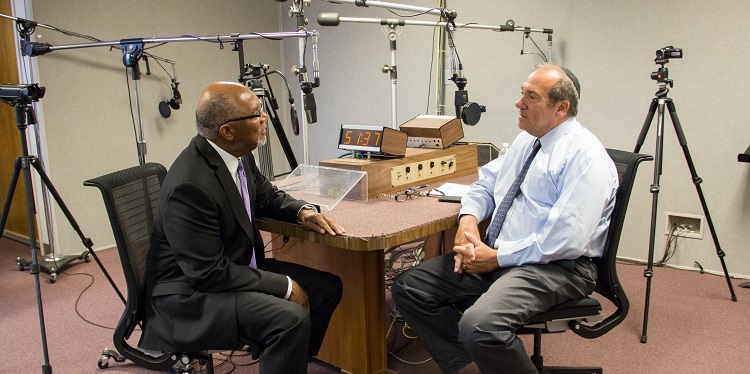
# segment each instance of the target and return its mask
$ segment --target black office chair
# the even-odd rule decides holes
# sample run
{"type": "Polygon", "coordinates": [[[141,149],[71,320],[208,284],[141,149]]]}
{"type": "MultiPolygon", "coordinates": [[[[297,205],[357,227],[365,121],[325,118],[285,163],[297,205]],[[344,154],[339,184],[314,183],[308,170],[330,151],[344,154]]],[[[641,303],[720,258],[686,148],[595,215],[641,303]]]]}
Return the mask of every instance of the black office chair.
{"type": "Polygon", "coordinates": [[[85,186],[95,186],[101,191],[110,221],[121,262],[127,286],[127,300],[123,314],[115,330],[113,339],[116,351],[105,350],[97,365],[102,369],[107,368],[110,357],[120,362],[127,359],[147,369],[163,371],[175,366],[179,372],[189,372],[191,362],[195,359],[206,365],[206,373],[213,374],[213,363],[211,355],[206,353],[190,353],[158,352],[154,355],[131,345],[126,342],[144,317],[146,260],[162,183],[166,175],[166,169],[161,164],[147,163],[142,165],[115,172],[83,182],[85,186]]]}
{"type": "Polygon", "coordinates": [[[639,164],[644,161],[653,160],[653,156],[609,149],[607,151],[616,166],[620,182],[616,197],[616,202],[612,214],[603,256],[593,260],[598,269],[598,278],[595,292],[610,300],[617,309],[608,318],[603,318],[601,305],[599,301],[591,297],[567,301],[554,307],[547,311],[534,317],[519,333],[534,332],[534,349],[531,358],[540,373],[581,374],[602,373],[602,367],[544,367],[541,352],[541,338],[543,333],[571,330],[578,335],[588,339],[598,338],[613,329],[625,319],[629,309],[629,302],[617,276],[616,267],[616,258],[620,237],[633,184],[639,164]]]}

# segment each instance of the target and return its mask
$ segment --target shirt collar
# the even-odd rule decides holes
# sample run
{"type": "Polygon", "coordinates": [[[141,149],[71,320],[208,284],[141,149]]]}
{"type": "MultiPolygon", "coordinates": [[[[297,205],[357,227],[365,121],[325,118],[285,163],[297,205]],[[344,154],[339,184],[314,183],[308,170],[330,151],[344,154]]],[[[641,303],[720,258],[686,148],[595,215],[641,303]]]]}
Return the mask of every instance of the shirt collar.
{"type": "Polygon", "coordinates": [[[230,154],[221,148],[209,139],[206,139],[211,146],[215,149],[226,165],[229,171],[234,178],[235,176],[239,162],[239,159],[230,154]]]}
{"type": "Polygon", "coordinates": [[[542,146],[540,150],[550,149],[555,143],[557,141],[563,137],[568,133],[582,126],[580,124],[575,117],[570,117],[562,123],[551,130],[546,134],[539,139],[542,146]]]}

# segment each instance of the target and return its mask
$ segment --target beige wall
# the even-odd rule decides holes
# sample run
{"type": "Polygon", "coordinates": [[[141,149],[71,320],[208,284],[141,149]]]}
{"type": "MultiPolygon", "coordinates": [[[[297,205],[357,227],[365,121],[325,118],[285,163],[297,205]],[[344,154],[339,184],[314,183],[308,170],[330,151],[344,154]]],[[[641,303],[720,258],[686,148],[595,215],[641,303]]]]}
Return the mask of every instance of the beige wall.
{"type": "MultiPolygon", "coordinates": [[[[655,49],[671,44],[684,49],[685,57],[667,64],[675,84],[669,96],[674,99],[707,202],[731,273],[750,275],[750,259],[748,226],[750,165],[736,162],[736,158],[750,143],[744,114],[748,76],[740,69],[750,53],[744,46],[746,17],[750,4],[739,0],[723,2],[720,8],[697,0],[675,2],[566,0],[503,1],[448,1],[459,14],[458,21],[499,25],[512,18],[518,26],[553,28],[553,60],[571,68],[581,80],[583,94],[579,118],[607,147],[632,150],[657,87],[649,74],[657,68],[653,61],[655,49]]],[[[118,52],[99,48],[57,52],[39,58],[40,82],[49,88],[44,101],[44,123],[50,174],[83,229],[100,248],[113,244],[98,192],[81,184],[85,179],[137,164],[124,72],[118,52]]],[[[390,121],[390,80],[379,68],[390,61],[389,43],[378,25],[343,24],[337,28],[321,28],[315,21],[318,12],[335,12],[354,17],[393,18],[385,9],[332,4],[316,0],[306,9],[312,28],[320,31],[321,86],[315,90],[319,122],[310,126],[310,163],[339,156],[335,141],[340,124],[388,125],[390,121]]],[[[294,21],[287,16],[288,4],[268,0],[242,1],[134,1],[65,1],[33,0],[34,20],[108,40],[132,37],[227,34],[237,32],[294,30],[294,21]]],[[[459,30],[456,41],[468,81],[469,99],[489,107],[478,126],[465,128],[467,141],[509,142],[517,135],[515,103],[520,85],[539,57],[519,54],[523,40],[521,33],[498,33],[476,30],[459,30]]],[[[140,88],[148,159],[168,166],[194,133],[192,114],[199,91],[211,80],[237,80],[237,54],[209,43],[178,43],[159,47],[153,52],[176,61],[185,106],[166,121],[157,114],[156,103],[169,97],[168,87],[152,77],[144,77],[140,88]]],[[[398,115],[400,123],[426,111],[433,28],[407,25],[397,40],[399,106],[398,115]]],[[[664,249],[664,212],[703,214],[690,174],[668,117],[656,237],[657,260],[664,249]]],[[[648,245],[653,163],[643,165],[632,199],[620,252],[624,257],[646,259],[648,245]]],[[[721,270],[707,225],[703,240],[680,239],[672,263],[691,268],[696,260],[709,270],[721,270]]],[[[299,62],[297,41],[256,43],[246,49],[249,63],[259,58],[286,73],[299,62]]],[[[77,253],[83,246],[58,212],[57,217],[62,252],[77,253]]],[[[82,42],[43,30],[41,40],[54,44],[82,42]]],[[[654,154],[655,127],[654,123],[641,152],[654,154]]],[[[302,161],[302,139],[289,135],[298,159],[302,161]]],[[[400,3],[434,7],[434,0],[405,0],[400,3]]],[[[544,51],[547,41],[539,34],[531,35],[544,51]]],[[[287,73],[295,96],[299,96],[296,78],[287,73]]],[[[447,103],[452,103],[454,86],[447,86],[447,103]]],[[[527,52],[535,47],[526,39],[527,52]]],[[[434,86],[429,99],[434,103],[434,86]]]]}
{"type": "MultiPolygon", "coordinates": [[[[84,180],[139,164],[128,94],[128,83],[133,93],[133,83],[125,72],[121,51],[103,47],[56,51],[36,58],[39,65],[39,82],[48,89],[43,102],[42,124],[47,146],[47,171],[85,235],[92,238],[95,248],[110,248],[114,242],[99,192],[94,188],[82,186],[84,180]]],[[[274,1],[245,2],[241,1],[65,1],[33,0],[33,20],[107,41],[129,38],[223,35],[242,33],[279,31],[280,6],[274,1]]],[[[170,80],[154,61],[150,61],[152,76],[146,76],[145,64],[141,62],[140,101],[144,138],[147,143],[147,160],[161,163],[168,167],[195,134],[194,111],[198,96],[207,83],[218,80],[236,81],[239,74],[238,56],[230,43],[225,43],[223,50],[218,43],[200,42],[183,42],[164,45],[148,50],[154,54],[174,61],[184,105],[166,120],[159,115],[158,102],[171,98],[171,89],[159,79],[170,80]]],[[[279,41],[244,41],[246,63],[267,63],[274,69],[289,71],[279,65],[281,60],[279,41]]],[[[81,253],[85,248],[58,208],[55,214],[59,253],[81,253]]],[[[69,37],[50,30],[37,28],[38,41],[49,43],[55,46],[88,43],[80,38],[69,37]]],[[[275,86],[275,92],[283,103],[284,91],[275,86]]],[[[164,66],[171,73],[170,64],[164,66]]]]}
{"type": "MultiPolygon", "coordinates": [[[[583,84],[579,120],[600,138],[607,147],[632,151],[658,85],[649,76],[658,66],[654,64],[655,50],[670,44],[684,49],[684,58],[666,64],[675,85],[669,95],[674,101],[698,175],[703,178],[702,187],[730,273],[750,275],[750,233],[747,229],[750,218],[750,164],[737,163],[737,155],[750,145],[750,134],[746,121],[748,75],[741,70],[750,53],[744,46],[749,3],[737,0],[722,2],[720,7],[704,1],[614,1],[572,0],[496,1],[492,0],[448,1],[448,7],[458,11],[458,22],[500,25],[513,18],[517,26],[554,29],[552,60],[573,69],[583,84]]],[[[320,27],[315,20],[319,12],[336,12],[348,17],[396,18],[385,9],[315,2],[307,14],[320,31],[321,87],[316,91],[319,119],[313,130],[320,142],[311,151],[312,161],[337,157],[336,135],[340,124],[390,125],[390,78],[379,69],[390,62],[389,43],[379,25],[344,23],[337,27],[320,27]]],[[[532,55],[520,55],[524,34],[464,29],[457,32],[455,39],[468,81],[467,89],[471,100],[487,106],[479,125],[465,128],[465,141],[511,142],[517,133],[515,104],[521,84],[539,58],[532,55]]],[[[433,28],[406,25],[397,40],[398,90],[398,122],[426,113],[433,28]]],[[[704,215],[672,125],[667,117],[655,248],[657,260],[661,258],[665,244],[665,211],[704,215]]],[[[622,257],[647,259],[652,196],[648,189],[653,179],[653,163],[643,165],[632,198],[620,249],[622,257]]],[[[670,263],[692,268],[695,260],[707,269],[722,271],[708,227],[704,224],[704,239],[678,239],[676,254],[670,263]]],[[[653,124],[640,152],[654,154],[657,125],[653,124]]],[[[434,7],[436,1],[412,0],[399,3],[434,7]]],[[[546,52],[546,37],[532,33],[533,40],[546,52]]],[[[454,84],[446,87],[446,102],[452,106],[454,84]]],[[[292,49],[285,45],[285,62],[290,65],[292,49]]],[[[525,40],[526,51],[534,51],[533,43],[525,40]]],[[[291,20],[282,19],[283,28],[292,26],[291,20]]],[[[434,86],[429,97],[434,104],[434,86]]],[[[455,113],[450,105],[446,113],[455,113]]],[[[431,103],[429,113],[435,113],[431,103]]],[[[435,19],[422,16],[420,20],[435,19]]]]}

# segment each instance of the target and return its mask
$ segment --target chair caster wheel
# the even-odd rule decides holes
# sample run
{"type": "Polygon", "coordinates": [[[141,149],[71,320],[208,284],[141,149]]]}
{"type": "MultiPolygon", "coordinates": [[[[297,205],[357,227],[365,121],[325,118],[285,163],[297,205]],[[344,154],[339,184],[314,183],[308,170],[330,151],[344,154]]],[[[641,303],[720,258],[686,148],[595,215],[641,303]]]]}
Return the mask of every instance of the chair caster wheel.
{"type": "Polygon", "coordinates": [[[104,369],[108,368],[109,362],[109,360],[104,358],[98,360],[97,365],[99,369],[104,369]]]}

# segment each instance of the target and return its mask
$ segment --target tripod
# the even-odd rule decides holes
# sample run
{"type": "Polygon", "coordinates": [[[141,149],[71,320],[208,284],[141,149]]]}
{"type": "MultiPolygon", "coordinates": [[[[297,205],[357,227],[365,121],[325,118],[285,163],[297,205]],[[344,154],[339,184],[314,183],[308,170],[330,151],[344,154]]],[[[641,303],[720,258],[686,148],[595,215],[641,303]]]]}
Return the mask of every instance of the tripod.
{"type": "MultiPolygon", "coordinates": [[[[697,174],[691,157],[683,131],[681,127],[673,101],[667,97],[669,90],[667,86],[672,87],[673,81],[668,78],[668,69],[663,66],[669,62],[664,53],[665,49],[657,50],[656,63],[660,65],[659,71],[651,73],[651,78],[658,81],[659,88],[652,101],[646,118],[638,138],[634,152],[638,153],[647,134],[655,113],[658,113],[657,120],[657,132],[653,184],[649,187],[652,194],[652,206],[649,247],[647,267],[644,271],[644,276],[647,280],[643,326],[641,343],[647,343],[647,332],[651,282],[653,275],[653,262],[658,195],[660,188],[659,182],[662,169],[663,139],[665,110],[665,105],[669,112],[671,120],[687,163],[695,186],[716,248],[716,252],[721,264],[730,292],[732,301],[737,301],[724,259],[725,255],[719,244],[715,229],[700,185],[703,181],[697,174]]],[[[672,57],[681,58],[681,49],[678,55],[672,53],[672,57]]],[[[673,47],[667,47],[667,51],[673,51],[673,47]]]]}
{"type": "Polygon", "coordinates": [[[70,223],[88,250],[79,256],[72,256],[89,262],[89,253],[94,258],[124,303],[124,297],[120,292],[92,249],[93,243],[90,238],[85,237],[77,223],[41,166],[37,157],[29,156],[26,131],[29,125],[37,124],[36,117],[31,103],[37,101],[43,97],[45,89],[34,84],[17,86],[5,85],[0,85],[0,98],[5,103],[14,107],[16,120],[19,131],[22,150],[22,155],[15,160],[14,170],[0,220],[0,232],[4,232],[5,226],[20,172],[23,171],[27,220],[31,253],[31,263],[18,258],[17,262],[21,271],[25,267],[29,267],[31,273],[34,277],[41,333],[44,362],[42,369],[43,374],[53,373],[49,362],[44,317],[39,279],[39,272],[43,271],[53,275],[49,280],[53,283],[57,273],[62,267],[52,261],[54,267],[50,268],[47,264],[39,264],[37,259],[36,252],[39,248],[37,241],[37,236],[35,222],[36,211],[33,192],[30,167],[33,166],[40,177],[44,185],[50,192],[70,223]]]}
{"type": "MultiPolygon", "coordinates": [[[[244,64],[244,58],[243,41],[238,39],[235,42],[234,50],[238,52],[240,74],[238,80],[241,84],[246,84],[260,100],[262,111],[267,114],[273,126],[285,155],[288,163],[292,171],[299,165],[297,161],[278,115],[277,110],[279,106],[277,101],[273,94],[268,76],[270,74],[276,73],[283,77],[286,85],[286,80],[281,72],[275,71],[268,71],[269,66],[264,64],[244,64]],[[268,89],[264,88],[262,78],[265,78],[268,85],[268,89]]],[[[270,142],[270,138],[267,132],[265,144],[258,147],[259,161],[261,173],[272,181],[276,179],[273,170],[272,154],[270,142]]],[[[291,118],[294,132],[298,134],[299,130],[299,126],[295,108],[291,91],[287,85],[289,97],[291,118]]]]}

